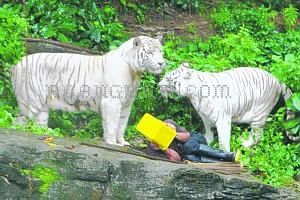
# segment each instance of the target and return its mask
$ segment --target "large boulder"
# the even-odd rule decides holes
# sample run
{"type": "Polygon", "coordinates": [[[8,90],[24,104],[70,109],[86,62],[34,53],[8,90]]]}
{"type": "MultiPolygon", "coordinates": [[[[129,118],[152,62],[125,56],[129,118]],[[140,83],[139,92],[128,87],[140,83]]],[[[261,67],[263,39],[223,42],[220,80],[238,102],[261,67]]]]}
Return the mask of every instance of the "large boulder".
{"type": "Polygon", "coordinates": [[[186,164],[180,164],[148,159],[141,157],[80,144],[79,142],[68,139],[54,139],[54,144],[48,144],[42,136],[34,136],[28,133],[17,132],[12,130],[0,129],[0,199],[46,199],[57,200],[118,199],[237,199],[299,199],[300,194],[287,188],[274,188],[254,180],[249,174],[242,172],[222,173],[222,170],[207,169],[209,165],[197,166],[186,164]]]}

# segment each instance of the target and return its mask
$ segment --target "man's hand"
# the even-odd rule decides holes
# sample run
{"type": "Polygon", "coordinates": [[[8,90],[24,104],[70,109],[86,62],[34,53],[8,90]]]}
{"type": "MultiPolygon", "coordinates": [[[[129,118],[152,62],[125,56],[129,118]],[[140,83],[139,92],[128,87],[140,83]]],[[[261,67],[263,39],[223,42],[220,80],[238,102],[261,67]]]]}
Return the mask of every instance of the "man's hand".
{"type": "Polygon", "coordinates": [[[165,122],[166,125],[175,130],[176,130],[176,128],[173,124],[167,123],[165,122]]]}
{"type": "Polygon", "coordinates": [[[174,150],[169,148],[165,150],[165,152],[169,160],[177,161],[181,161],[181,156],[174,150]]]}

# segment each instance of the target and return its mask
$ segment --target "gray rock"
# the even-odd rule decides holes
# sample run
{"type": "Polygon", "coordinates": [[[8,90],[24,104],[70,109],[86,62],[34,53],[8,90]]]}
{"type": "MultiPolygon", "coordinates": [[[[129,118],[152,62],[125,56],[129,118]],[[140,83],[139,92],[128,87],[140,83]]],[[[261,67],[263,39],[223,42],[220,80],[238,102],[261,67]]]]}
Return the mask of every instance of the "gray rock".
{"type": "Polygon", "coordinates": [[[67,139],[55,138],[55,147],[53,148],[43,141],[41,136],[37,136],[12,130],[0,129],[0,199],[52,199],[57,200],[118,199],[212,199],[300,199],[300,194],[289,188],[274,188],[254,180],[249,174],[239,173],[223,174],[219,171],[204,169],[208,166],[201,168],[185,164],[178,164],[148,159],[123,153],[82,145],[77,141],[67,139]]]}

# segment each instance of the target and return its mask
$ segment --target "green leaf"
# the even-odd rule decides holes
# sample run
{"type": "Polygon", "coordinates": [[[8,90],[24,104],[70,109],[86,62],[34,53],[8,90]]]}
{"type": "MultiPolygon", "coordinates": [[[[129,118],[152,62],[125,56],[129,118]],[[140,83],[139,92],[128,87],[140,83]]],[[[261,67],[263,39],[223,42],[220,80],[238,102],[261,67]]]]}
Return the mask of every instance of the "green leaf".
{"type": "Polygon", "coordinates": [[[58,39],[62,42],[69,42],[68,36],[67,38],[64,34],[60,33],[58,35],[58,39]]]}
{"type": "Polygon", "coordinates": [[[284,123],[284,127],[287,129],[290,129],[300,124],[300,118],[293,118],[295,119],[290,119],[284,123]]]}
{"type": "Polygon", "coordinates": [[[126,6],[127,3],[126,0],[119,0],[120,3],[124,6],[126,6]]]}
{"type": "Polygon", "coordinates": [[[300,93],[297,93],[293,95],[292,98],[292,102],[294,107],[299,111],[300,111],[300,93]]]}
{"type": "Polygon", "coordinates": [[[299,134],[300,130],[300,124],[298,124],[298,125],[294,127],[291,129],[290,129],[292,133],[297,134],[299,134]]]}
{"type": "Polygon", "coordinates": [[[53,29],[51,28],[46,28],[46,31],[44,33],[44,37],[47,38],[52,38],[50,37],[56,36],[57,32],[53,29]]]}
{"type": "Polygon", "coordinates": [[[285,57],[285,61],[290,62],[295,62],[295,58],[294,54],[287,54],[285,57]]]}

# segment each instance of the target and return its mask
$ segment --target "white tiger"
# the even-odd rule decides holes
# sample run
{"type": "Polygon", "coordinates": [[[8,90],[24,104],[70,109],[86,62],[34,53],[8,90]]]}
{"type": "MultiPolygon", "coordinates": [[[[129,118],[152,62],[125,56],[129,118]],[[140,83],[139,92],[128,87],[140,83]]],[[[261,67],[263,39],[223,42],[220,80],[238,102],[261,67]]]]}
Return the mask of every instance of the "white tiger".
{"type": "Polygon", "coordinates": [[[166,74],[163,79],[159,82],[160,89],[162,94],[166,95],[170,92],[174,92],[179,95],[188,97],[196,110],[202,119],[204,124],[206,133],[205,135],[209,143],[213,140],[213,133],[211,129],[214,125],[217,129],[220,147],[224,150],[230,151],[231,122],[244,123],[249,123],[252,130],[248,140],[243,141],[244,146],[249,147],[257,143],[267,118],[282,94],[285,100],[291,96],[291,92],[284,84],[280,84],[278,80],[268,72],[257,68],[245,67],[237,68],[218,73],[201,72],[188,68],[188,63],[183,63],[180,67],[166,74]]]}
{"type": "Polygon", "coordinates": [[[115,50],[113,50],[102,56],[97,55],[93,56],[65,53],[41,53],[25,56],[17,65],[12,68],[12,82],[13,86],[20,110],[20,116],[17,121],[21,122],[28,117],[34,120],[41,125],[47,125],[49,109],[60,109],[66,111],[84,110],[89,109],[98,113],[101,113],[104,132],[104,139],[107,144],[129,145],[124,139],[124,134],[133,101],[134,101],[142,74],[146,70],[155,74],[160,73],[164,67],[164,62],[160,40],[144,36],[138,36],[127,41],[115,50]]]}

